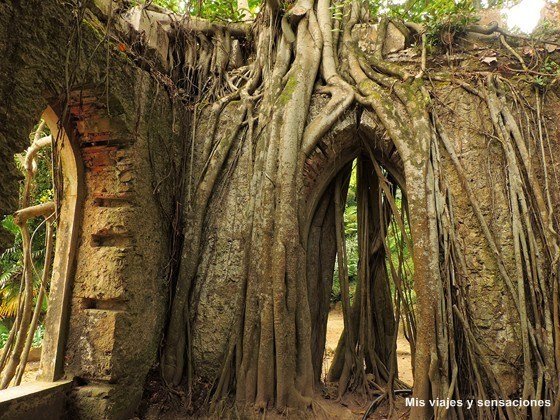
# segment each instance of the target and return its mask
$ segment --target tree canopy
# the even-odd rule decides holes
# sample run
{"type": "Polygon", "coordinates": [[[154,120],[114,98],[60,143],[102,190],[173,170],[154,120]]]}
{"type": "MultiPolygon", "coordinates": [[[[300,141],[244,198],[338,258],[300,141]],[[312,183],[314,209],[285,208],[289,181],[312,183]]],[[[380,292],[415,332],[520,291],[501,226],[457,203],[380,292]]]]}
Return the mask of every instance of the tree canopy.
{"type": "MultiPolygon", "coordinates": [[[[470,17],[476,9],[502,7],[511,7],[518,3],[522,0],[366,0],[373,15],[386,15],[404,18],[414,22],[426,22],[433,21],[445,16],[461,14],[470,17]]],[[[235,0],[199,0],[191,2],[187,0],[149,0],[144,4],[154,4],[177,13],[188,13],[192,15],[215,20],[225,20],[234,21],[241,20],[245,7],[253,15],[258,11],[262,2],[261,0],[248,0],[247,2],[235,0]]],[[[293,1],[283,1],[282,5],[287,11],[293,5],[293,1]]],[[[346,2],[341,0],[340,5],[332,6],[338,8],[346,2]]],[[[139,0],[138,3],[144,3],[139,0]]]]}

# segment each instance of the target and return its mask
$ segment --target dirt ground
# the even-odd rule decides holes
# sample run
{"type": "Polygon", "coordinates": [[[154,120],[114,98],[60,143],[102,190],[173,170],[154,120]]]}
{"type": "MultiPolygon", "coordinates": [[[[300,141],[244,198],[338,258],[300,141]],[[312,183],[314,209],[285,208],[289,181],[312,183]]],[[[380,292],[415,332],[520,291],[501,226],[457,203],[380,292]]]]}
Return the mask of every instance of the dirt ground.
{"type": "MultiPolygon", "coordinates": [[[[328,317],[325,353],[325,357],[323,365],[323,375],[326,376],[341,334],[342,334],[344,325],[343,322],[342,310],[336,309],[330,312],[328,317]]],[[[399,378],[404,382],[410,385],[413,385],[413,379],[411,357],[410,346],[405,337],[400,333],[397,342],[397,359],[399,378]]]]}
{"type": "MultiPolygon", "coordinates": [[[[368,407],[370,402],[357,399],[352,396],[347,396],[340,403],[327,399],[321,402],[323,413],[316,412],[317,418],[354,419],[362,418],[368,407]]],[[[339,339],[343,331],[344,326],[342,313],[340,309],[333,309],[329,314],[327,324],[327,332],[326,339],[325,356],[323,364],[323,377],[326,378],[339,339]]],[[[410,346],[404,336],[400,335],[397,339],[397,361],[398,365],[399,379],[409,385],[413,386],[413,379],[410,346]]],[[[404,398],[397,398],[395,401],[395,409],[390,418],[394,419],[407,418],[408,411],[404,405],[404,398]]],[[[384,403],[373,414],[368,417],[371,419],[387,419],[389,412],[388,404],[384,403]]]]}
{"type": "Polygon", "coordinates": [[[33,361],[27,363],[25,371],[22,377],[22,384],[29,383],[36,381],[37,376],[40,363],[39,361],[33,361]]]}

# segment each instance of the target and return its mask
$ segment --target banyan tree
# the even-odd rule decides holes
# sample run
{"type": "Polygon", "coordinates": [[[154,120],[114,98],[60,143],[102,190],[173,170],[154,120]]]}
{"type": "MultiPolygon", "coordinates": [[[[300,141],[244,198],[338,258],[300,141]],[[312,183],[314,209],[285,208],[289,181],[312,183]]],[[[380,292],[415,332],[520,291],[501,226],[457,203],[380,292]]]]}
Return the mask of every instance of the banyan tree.
{"type": "MultiPolygon", "coordinates": [[[[427,418],[558,418],[560,414],[560,316],[558,211],[560,192],[558,180],[560,44],[553,5],[549,9],[549,22],[532,37],[513,32],[478,10],[456,6],[446,14],[408,21],[409,11],[429,2],[405,2],[403,14],[389,13],[375,2],[321,0],[263,1],[253,18],[241,12],[235,22],[201,17],[194,13],[176,14],[149,3],[135,6],[121,1],[62,2],[36,1],[0,3],[0,50],[0,146],[4,162],[0,202],[3,215],[16,211],[18,193],[13,155],[24,150],[28,134],[48,125],[52,135],[39,146],[40,134],[30,147],[52,147],[55,198],[40,215],[57,231],[54,258],[51,232],[40,292],[48,296],[40,379],[72,389],[63,402],[71,418],[125,418],[177,414],[214,418],[279,414],[291,417],[335,417],[332,407],[354,398],[367,418],[383,405],[387,415],[427,418]],[[323,365],[330,298],[335,272],[340,289],[344,327],[326,376],[323,365]],[[358,255],[356,289],[351,292],[344,211],[351,184],[355,190],[358,255]],[[414,385],[399,379],[396,341],[403,333],[411,346],[414,385]]],[[[24,235],[22,291],[16,322],[0,360],[3,389],[22,376],[40,307],[34,290],[26,197],[15,216],[24,235]]],[[[29,152],[25,186],[33,176],[29,152]]]]}

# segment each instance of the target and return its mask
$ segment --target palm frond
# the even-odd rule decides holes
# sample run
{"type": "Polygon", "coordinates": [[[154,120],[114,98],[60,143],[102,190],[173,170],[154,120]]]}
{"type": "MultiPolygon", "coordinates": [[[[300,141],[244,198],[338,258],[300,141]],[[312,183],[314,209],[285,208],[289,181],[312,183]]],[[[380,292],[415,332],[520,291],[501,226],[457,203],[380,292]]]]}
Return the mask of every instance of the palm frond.
{"type": "Polygon", "coordinates": [[[19,298],[17,294],[5,300],[3,299],[0,305],[0,320],[7,318],[13,318],[16,316],[19,304],[19,298]]]}
{"type": "Polygon", "coordinates": [[[0,275],[0,290],[6,288],[7,286],[15,275],[21,273],[21,266],[15,265],[14,265],[3,271],[0,275]]]}

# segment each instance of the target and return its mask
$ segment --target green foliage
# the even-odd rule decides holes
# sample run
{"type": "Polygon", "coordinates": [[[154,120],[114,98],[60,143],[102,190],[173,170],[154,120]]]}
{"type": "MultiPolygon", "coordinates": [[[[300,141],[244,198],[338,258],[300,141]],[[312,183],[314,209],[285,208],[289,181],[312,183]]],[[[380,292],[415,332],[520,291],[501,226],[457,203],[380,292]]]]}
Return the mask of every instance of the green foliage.
{"type": "Polygon", "coordinates": [[[4,325],[4,323],[0,322],[0,349],[4,347],[5,343],[7,340],[10,331],[8,326],[4,325]]]}
{"type": "Polygon", "coordinates": [[[242,21],[245,15],[255,16],[258,11],[261,4],[261,0],[248,0],[248,9],[239,8],[237,0],[204,0],[196,1],[174,0],[156,0],[146,1],[136,0],[135,4],[153,4],[176,13],[185,13],[214,21],[218,21],[235,22],[242,21]]]}
{"type": "Polygon", "coordinates": [[[43,324],[39,324],[41,325],[38,325],[36,330],[35,330],[32,343],[32,347],[40,347],[42,343],[43,338],[45,329],[43,324]]]}
{"type": "Polygon", "coordinates": [[[241,21],[247,13],[251,16],[255,16],[260,7],[261,1],[259,0],[248,0],[248,10],[240,9],[238,7],[238,2],[235,0],[213,0],[209,1],[202,1],[194,3],[190,9],[190,14],[211,20],[227,21],[232,22],[241,21]]]}
{"type": "MultiPolygon", "coordinates": [[[[33,335],[32,347],[41,347],[45,329],[43,324],[39,324],[33,335]]],[[[3,348],[8,338],[10,332],[10,328],[2,322],[0,322],[0,349],[3,348]]]]}
{"type": "MultiPolygon", "coordinates": [[[[3,227],[11,232],[15,236],[14,245],[3,252],[0,256],[0,320],[14,318],[17,310],[19,290],[22,273],[23,259],[23,255],[21,243],[21,233],[13,221],[13,216],[7,216],[1,223],[3,227]]],[[[37,290],[40,283],[44,261],[44,232],[41,228],[37,229],[39,222],[35,222],[36,227],[32,232],[36,231],[33,242],[32,253],[33,261],[36,269],[33,270],[34,276],[34,283],[37,290]]]]}
{"type": "MultiPolygon", "coordinates": [[[[365,0],[369,7],[371,15],[373,18],[384,15],[427,25],[428,32],[435,44],[439,43],[438,36],[443,31],[455,33],[460,33],[465,26],[475,21],[475,14],[477,9],[510,7],[517,4],[522,0],[365,0]]],[[[186,13],[208,19],[233,22],[241,20],[247,10],[239,10],[237,0],[129,0],[129,5],[155,5],[176,13],[186,13]]],[[[340,0],[332,3],[333,16],[337,19],[342,19],[344,7],[349,4],[352,0],[340,0]]],[[[261,0],[248,0],[248,13],[254,17],[264,2],[261,0]]],[[[292,0],[285,0],[280,2],[287,11],[296,2],[292,0]]]]}
{"type": "MultiPolygon", "coordinates": [[[[357,199],[356,195],[357,187],[357,172],[355,166],[352,171],[348,190],[344,215],[345,235],[349,283],[350,289],[350,298],[352,302],[357,283],[359,254],[358,253],[358,240],[357,236],[358,232],[357,215],[357,199]]],[[[331,293],[331,302],[337,302],[341,301],[341,294],[338,270],[338,265],[335,263],[335,270],[333,280],[333,285],[331,293]]]]}
{"type": "MultiPolygon", "coordinates": [[[[0,320],[14,319],[17,309],[23,262],[22,241],[20,229],[15,223],[12,215],[7,215],[0,222],[0,227],[10,232],[14,238],[13,245],[0,255],[0,320]]],[[[52,162],[50,149],[43,149],[37,155],[37,171],[32,183],[30,201],[29,205],[35,205],[54,200],[54,193],[52,181],[52,162]]],[[[45,228],[40,218],[29,221],[29,226],[32,237],[32,256],[36,271],[34,268],[34,284],[39,285],[41,273],[44,262],[45,228]]],[[[14,156],[18,168],[23,172],[23,164],[24,154],[14,156]]],[[[23,180],[20,186],[20,196],[23,194],[23,180]]],[[[44,135],[50,134],[46,128],[44,135]]],[[[30,144],[33,138],[30,134],[30,144]]]]}
{"type": "Polygon", "coordinates": [[[152,3],[166,9],[177,13],[181,11],[182,2],[178,0],[153,0],[153,2],[152,3]]]}
{"type": "Polygon", "coordinates": [[[475,11],[472,0],[409,0],[404,2],[401,0],[368,0],[371,16],[378,16],[385,15],[389,17],[402,19],[408,21],[427,24],[431,21],[442,21],[447,20],[451,17],[451,21],[456,21],[460,22],[463,17],[473,15],[475,11]]]}
{"type": "Polygon", "coordinates": [[[128,4],[130,7],[141,6],[148,6],[155,5],[172,12],[179,13],[184,11],[186,1],[182,0],[129,0],[128,4]]]}
{"type": "Polygon", "coordinates": [[[410,15],[411,19],[421,23],[425,24],[427,31],[427,40],[430,45],[449,45],[457,35],[465,33],[466,27],[476,21],[476,10],[471,1],[463,0],[456,2],[452,0],[431,0],[420,9],[412,11],[410,15]]]}
{"type": "Polygon", "coordinates": [[[0,320],[7,318],[12,318],[15,316],[17,309],[19,289],[19,279],[22,273],[23,255],[22,256],[21,234],[11,215],[8,215],[1,223],[2,227],[10,232],[15,237],[13,246],[4,251],[0,256],[0,320]]]}
{"type": "MultiPolygon", "coordinates": [[[[398,0],[366,0],[372,17],[385,15],[419,23],[441,22],[441,27],[434,23],[430,30],[435,32],[443,27],[459,28],[472,21],[472,16],[475,9],[473,5],[477,1],[469,0],[410,0],[406,1],[398,0]]],[[[153,4],[177,13],[186,13],[208,19],[233,22],[242,20],[243,16],[247,11],[238,10],[238,0],[200,0],[196,1],[180,0],[134,0],[131,4],[153,4]]],[[[352,0],[342,0],[332,4],[333,15],[337,19],[342,19],[344,7],[352,0]]],[[[255,16],[262,4],[262,0],[248,0],[248,12],[251,16],[255,16]]],[[[291,0],[281,1],[284,9],[288,10],[295,2],[291,0]]],[[[490,0],[489,5],[494,6],[499,4],[512,3],[502,0],[490,0]]]]}
{"type": "Polygon", "coordinates": [[[550,57],[546,57],[544,62],[539,71],[540,74],[534,77],[534,84],[538,87],[543,89],[557,82],[560,77],[560,65],[550,57]]]}
{"type": "MultiPolygon", "coordinates": [[[[358,264],[359,260],[358,243],[357,202],[356,191],[357,193],[357,172],[355,166],[352,172],[348,190],[344,215],[345,237],[351,302],[353,299],[358,279],[358,264]]],[[[412,254],[407,242],[393,216],[387,231],[387,244],[391,255],[390,257],[394,267],[403,277],[403,281],[412,291],[413,277],[413,270],[412,254]]],[[[331,294],[331,303],[335,303],[341,301],[341,297],[340,284],[338,272],[338,267],[335,263],[335,269],[331,294]]],[[[402,195],[399,189],[395,197],[396,205],[402,215],[404,213],[402,195]]],[[[405,232],[407,237],[410,238],[410,229],[408,223],[405,223],[405,232]]],[[[392,278],[388,259],[387,263],[388,279],[392,278]]],[[[413,293],[412,300],[416,299],[413,293]]]]}

